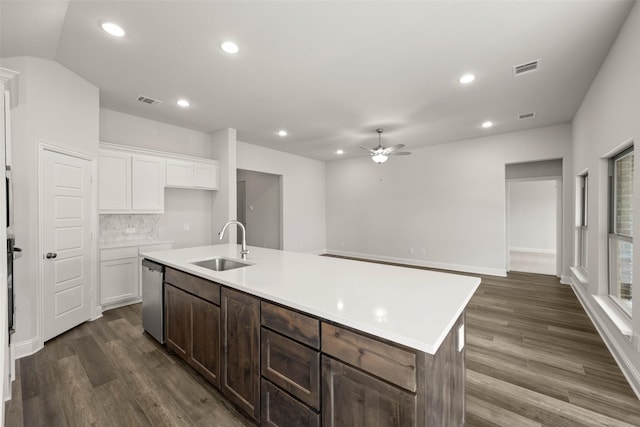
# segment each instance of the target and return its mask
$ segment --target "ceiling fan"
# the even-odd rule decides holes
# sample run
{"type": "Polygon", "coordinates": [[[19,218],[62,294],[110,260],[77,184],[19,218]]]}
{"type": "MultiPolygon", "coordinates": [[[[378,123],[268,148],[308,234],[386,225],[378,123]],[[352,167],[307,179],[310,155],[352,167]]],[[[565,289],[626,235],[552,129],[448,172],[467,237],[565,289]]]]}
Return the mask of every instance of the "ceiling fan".
{"type": "Polygon", "coordinates": [[[375,130],[378,134],[379,138],[378,146],[374,148],[363,146],[360,147],[370,152],[370,155],[373,161],[379,164],[383,163],[387,160],[389,156],[394,155],[408,155],[412,153],[405,151],[395,151],[404,147],[404,144],[399,144],[388,147],[381,146],[381,136],[384,131],[383,127],[375,130]]]}

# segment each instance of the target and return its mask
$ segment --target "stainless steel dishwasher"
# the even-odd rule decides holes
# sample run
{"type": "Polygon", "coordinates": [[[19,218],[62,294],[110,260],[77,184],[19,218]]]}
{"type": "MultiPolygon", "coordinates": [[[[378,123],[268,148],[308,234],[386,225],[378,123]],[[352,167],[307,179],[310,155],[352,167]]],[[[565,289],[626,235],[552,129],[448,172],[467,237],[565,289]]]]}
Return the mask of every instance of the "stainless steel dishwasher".
{"type": "Polygon", "coordinates": [[[159,343],[164,344],[165,339],[164,334],[164,266],[143,258],[142,263],[142,322],[144,330],[156,339],[159,343]]]}

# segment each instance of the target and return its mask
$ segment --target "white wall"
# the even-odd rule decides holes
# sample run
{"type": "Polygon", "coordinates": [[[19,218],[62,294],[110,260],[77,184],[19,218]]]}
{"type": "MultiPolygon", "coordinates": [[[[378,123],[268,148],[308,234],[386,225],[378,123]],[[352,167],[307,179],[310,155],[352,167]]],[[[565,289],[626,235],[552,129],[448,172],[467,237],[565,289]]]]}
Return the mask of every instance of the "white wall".
{"type": "Polygon", "coordinates": [[[181,154],[198,157],[211,158],[211,135],[206,133],[172,125],[127,114],[107,109],[100,108],[100,135],[101,141],[181,154]]]}
{"type": "Polygon", "coordinates": [[[17,105],[12,110],[14,201],[16,245],[23,249],[22,256],[15,261],[16,321],[16,332],[14,340],[18,357],[23,352],[28,354],[41,346],[37,322],[38,304],[38,267],[42,256],[39,252],[38,219],[38,153],[40,141],[91,156],[97,156],[99,135],[98,128],[99,93],[96,87],[56,62],[37,58],[3,58],[2,65],[20,72],[17,105]]]}
{"type": "Polygon", "coordinates": [[[237,182],[245,182],[245,213],[247,233],[247,245],[277,249],[281,249],[280,240],[281,212],[280,183],[280,176],[240,169],[237,173],[237,182]]]}
{"type": "MultiPolygon", "coordinates": [[[[211,158],[212,146],[211,135],[196,131],[106,109],[100,109],[100,141],[198,157],[211,158]]],[[[215,192],[203,190],[169,189],[165,190],[165,213],[159,216],[160,239],[173,241],[173,248],[208,245],[212,243],[212,209],[215,192]],[[189,230],[184,230],[184,224],[189,224],[189,230]]]]}
{"type": "MultiPolygon", "coordinates": [[[[640,39],[640,5],[636,1],[616,41],[608,55],[573,121],[573,181],[584,169],[589,171],[588,213],[589,217],[588,242],[588,285],[581,285],[574,276],[575,289],[607,342],[636,391],[640,396],[640,353],[636,344],[640,338],[640,305],[635,301],[632,318],[629,322],[635,336],[632,340],[624,336],[596,301],[593,295],[606,295],[608,291],[607,268],[607,167],[605,159],[626,142],[634,140],[637,154],[640,132],[640,83],[637,76],[640,65],[639,43],[640,39]]],[[[634,223],[640,225],[640,170],[636,166],[634,181],[634,223]]],[[[635,272],[640,272],[640,251],[635,250],[633,268],[635,272]]],[[[638,301],[640,294],[640,281],[636,278],[632,291],[638,301]]],[[[634,232],[634,242],[640,242],[640,227],[636,226],[634,232]]]]}
{"type": "MultiPolygon", "coordinates": [[[[366,158],[357,158],[331,162],[327,166],[327,248],[332,252],[392,260],[455,270],[504,275],[506,270],[506,221],[505,164],[563,158],[567,179],[571,171],[570,152],[571,135],[569,124],[466,140],[414,149],[411,156],[393,157],[381,166],[366,158]]],[[[567,227],[571,222],[569,200],[564,221],[567,227]]],[[[569,195],[572,180],[564,179],[566,191],[569,195]]],[[[566,239],[567,254],[570,254],[571,241],[566,239]]]]}
{"type": "Polygon", "coordinates": [[[306,252],[322,252],[326,247],[325,232],[326,228],[325,215],[326,186],[325,179],[325,163],[318,161],[261,147],[246,143],[237,142],[237,168],[278,175],[282,175],[283,235],[283,250],[306,252]]]}
{"type": "Polygon", "coordinates": [[[557,212],[556,207],[557,203],[556,180],[539,180],[537,181],[522,181],[509,183],[509,217],[509,226],[510,250],[517,250],[529,252],[555,253],[557,236],[556,225],[557,212]]]}
{"type": "MultiPolygon", "coordinates": [[[[237,142],[235,129],[229,128],[217,132],[212,135],[212,153],[214,157],[220,161],[220,173],[219,191],[215,192],[212,216],[214,241],[219,243],[217,235],[226,222],[236,218],[237,200],[236,177],[237,160],[236,146],[237,142]]],[[[238,231],[236,225],[228,228],[221,242],[236,242],[236,238],[238,231]]]]}

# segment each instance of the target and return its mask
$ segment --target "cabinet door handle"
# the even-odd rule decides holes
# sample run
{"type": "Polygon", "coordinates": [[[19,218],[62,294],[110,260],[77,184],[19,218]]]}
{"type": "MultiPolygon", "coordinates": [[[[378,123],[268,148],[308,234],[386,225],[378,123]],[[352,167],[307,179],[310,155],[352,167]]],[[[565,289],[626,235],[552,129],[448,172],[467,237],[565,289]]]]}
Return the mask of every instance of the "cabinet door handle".
{"type": "Polygon", "coordinates": [[[45,257],[48,259],[52,259],[57,257],[57,253],[54,253],[50,252],[45,255],[45,257]]]}

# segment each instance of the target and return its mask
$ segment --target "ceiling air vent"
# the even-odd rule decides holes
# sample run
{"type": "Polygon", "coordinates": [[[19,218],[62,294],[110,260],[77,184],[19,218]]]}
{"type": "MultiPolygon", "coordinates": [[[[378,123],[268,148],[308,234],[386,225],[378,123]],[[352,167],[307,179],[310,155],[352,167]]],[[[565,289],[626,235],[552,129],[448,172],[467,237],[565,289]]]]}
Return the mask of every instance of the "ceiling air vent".
{"type": "Polygon", "coordinates": [[[137,101],[145,104],[154,106],[157,105],[163,101],[158,100],[148,97],[141,95],[137,98],[137,101]]]}
{"type": "Polygon", "coordinates": [[[538,70],[540,63],[540,59],[533,61],[523,64],[517,65],[513,67],[514,77],[519,76],[523,74],[533,72],[538,70]]]}
{"type": "Polygon", "coordinates": [[[535,116],[535,112],[530,112],[528,113],[520,114],[518,117],[519,120],[527,119],[536,117],[535,116]]]}

